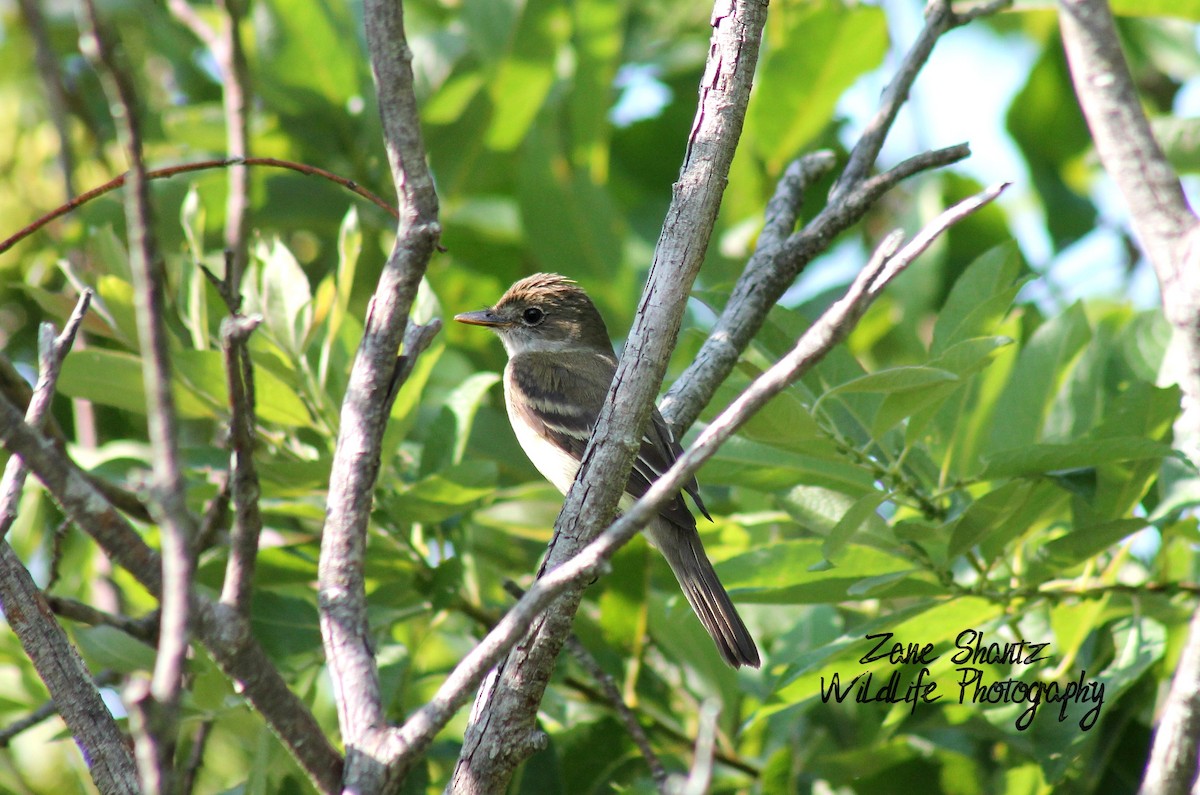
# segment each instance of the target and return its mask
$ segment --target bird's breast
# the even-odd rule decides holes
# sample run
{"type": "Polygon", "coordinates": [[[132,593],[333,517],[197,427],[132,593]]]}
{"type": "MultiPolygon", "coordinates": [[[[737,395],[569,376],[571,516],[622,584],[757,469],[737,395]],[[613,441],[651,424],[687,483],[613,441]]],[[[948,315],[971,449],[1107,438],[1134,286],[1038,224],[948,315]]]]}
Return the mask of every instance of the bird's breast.
{"type": "Polygon", "coordinates": [[[504,389],[506,406],[511,425],[522,449],[538,471],[562,493],[566,493],[574,480],[580,465],[579,461],[555,444],[543,437],[539,431],[530,424],[522,413],[514,408],[513,401],[514,388],[511,384],[511,377],[505,377],[504,389]]]}

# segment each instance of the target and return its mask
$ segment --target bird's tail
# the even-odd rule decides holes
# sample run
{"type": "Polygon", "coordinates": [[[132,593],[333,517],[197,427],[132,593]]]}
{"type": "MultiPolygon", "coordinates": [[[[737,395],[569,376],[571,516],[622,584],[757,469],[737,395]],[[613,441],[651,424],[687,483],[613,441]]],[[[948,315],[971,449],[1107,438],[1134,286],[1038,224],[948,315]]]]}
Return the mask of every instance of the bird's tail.
{"type": "Polygon", "coordinates": [[[647,530],[647,534],[665,558],[676,577],[685,596],[727,663],[736,668],[745,665],[758,668],[762,662],[754,641],[717,576],[706,554],[696,529],[681,527],[659,516],[647,530]]]}

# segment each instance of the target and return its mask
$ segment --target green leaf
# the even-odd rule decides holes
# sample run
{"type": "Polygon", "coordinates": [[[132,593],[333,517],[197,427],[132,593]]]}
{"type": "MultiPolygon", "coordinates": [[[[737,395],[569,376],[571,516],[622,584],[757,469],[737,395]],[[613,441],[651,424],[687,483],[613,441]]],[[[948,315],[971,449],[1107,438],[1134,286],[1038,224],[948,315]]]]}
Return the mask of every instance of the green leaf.
{"type": "Polygon", "coordinates": [[[497,467],[492,462],[474,461],[460,464],[436,474],[430,475],[411,485],[397,490],[386,498],[384,503],[388,512],[400,522],[439,522],[465,512],[478,505],[496,491],[497,467]]]}
{"type": "Polygon", "coordinates": [[[742,485],[764,491],[787,489],[802,483],[807,485],[820,486],[856,496],[874,490],[874,478],[870,472],[845,462],[829,441],[813,439],[809,455],[782,450],[735,436],[726,442],[702,470],[701,479],[709,483],[729,485],[742,485]]]}
{"type": "MultiPolygon", "coordinates": [[[[812,417],[798,389],[790,388],[784,390],[748,419],[737,433],[744,438],[798,452],[804,452],[810,448],[813,440],[821,436],[820,428],[812,417]]],[[[744,360],[739,362],[735,370],[718,389],[713,399],[702,413],[701,418],[707,422],[715,418],[720,411],[735,400],[763,370],[744,360]]]]}
{"type": "Polygon", "coordinates": [[[1012,481],[975,500],[952,525],[948,553],[949,557],[957,557],[983,541],[990,533],[1000,530],[1014,513],[1019,512],[1034,490],[1034,483],[1027,481],[1012,481]]]}
{"type": "Polygon", "coordinates": [[[152,647],[113,627],[104,626],[78,628],[73,634],[80,651],[92,670],[110,669],[125,674],[153,670],[156,653],[152,647]]]}
{"type": "Polygon", "coordinates": [[[830,0],[817,0],[813,2],[780,6],[768,16],[764,50],[756,82],[756,91],[771,101],[751,103],[748,113],[748,133],[758,152],[773,173],[780,173],[784,165],[816,137],[830,121],[839,98],[856,79],[879,65],[887,48],[887,26],[882,9],[864,6],[850,6],[830,0]]]}
{"type": "Polygon", "coordinates": [[[822,553],[826,561],[835,563],[839,561],[848,543],[870,518],[879,518],[876,510],[884,501],[886,497],[885,492],[875,491],[861,496],[831,530],[822,548],[822,553]]]}
{"type": "Polygon", "coordinates": [[[422,462],[422,470],[427,473],[461,463],[472,429],[475,417],[488,392],[501,379],[497,373],[481,372],[468,377],[447,396],[441,412],[428,433],[426,456],[422,462]]]}
{"type": "Polygon", "coordinates": [[[1097,213],[1096,208],[1084,195],[1084,189],[1073,176],[1077,161],[1091,149],[1092,141],[1076,100],[1061,42],[1057,35],[1043,36],[1041,55],[1031,71],[1025,84],[1011,102],[1006,119],[1008,130],[1027,161],[1031,179],[1045,209],[1046,223],[1056,250],[1060,250],[1094,229],[1097,213]]]}
{"type": "Polygon", "coordinates": [[[780,542],[725,560],[716,566],[722,581],[740,602],[776,604],[834,603],[854,598],[852,590],[866,580],[884,575],[901,574],[885,592],[888,597],[930,595],[942,592],[941,586],[932,581],[927,573],[914,569],[910,561],[867,546],[847,543],[838,566],[821,570],[815,565],[825,561],[823,541],[812,539],[780,542]]]}
{"type": "Polygon", "coordinates": [[[1087,439],[1064,444],[1034,444],[1019,448],[997,452],[987,458],[982,478],[989,479],[1035,475],[1094,467],[1117,462],[1163,458],[1172,455],[1172,449],[1164,443],[1141,437],[1127,436],[1101,439],[1087,439]]]}
{"type": "Polygon", "coordinates": [[[484,86],[484,76],[478,72],[471,72],[464,74],[456,75],[447,80],[422,108],[422,121],[426,124],[449,124],[459,119],[468,105],[484,86]]]}
{"type": "Polygon", "coordinates": [[[859,660],[870,652],[879,639],[865,636],[888,632],[893,634],[891,641],[903,644],[933,644],[938,658],[931,667],[933,681],[948,680],[952,669],[951,654],[946,653],[959,633],[968,628],[984,629],[1003,609],[983,599],[972,597],[958,597],[938,602],[925,600],[883,615],[872,621],[864,622],[835,640],[810,649],[792,662],[754,717],[757,722],[785,708],[812,702],[820,697],[822,682],[827,687],[834,674],[838,674],[843,686],[859,673],[873,668],[887,674],[893,666],[885,661],[864,665],[859,660]]]}
{"type": "Polygon", "coordinates": [[[1043,546],[1043,551],[1051,565],[1058,570],[1084,561],[1146,527],[1148,523],[1144,518],[1126,518],[1095,525],[1075,528],[1066,535],[1048,542],[1043,546]]]}
{"type": "MultiPolygon", "coordinates": [[[[133,355],[95,348],[74,351],[65,359],[58,385],[61,392],[67,396],[86,399],[96,403],[144,415],[146,410],[145,396],[142,384],[142,361],[133,355]]],[[[209,418],[215,416],[212,402],[199,396],[178,382],[174,382],[173,391],[179,416],[186,419],[209,418]]]]}
{"type": "Polygon", "coordinates": [[[384,450],[394,450],[408,434],[416,421],[421,400],[426,386],[435,367],[445,350],[445,346],[441,341],[436,341],[421,354],[405,382],[401,387],[393,404],[388,425],[385,433],[384,450]]]}
{"type": "Polygon", "coordinates": [[[936,368],[925,366],[901,366],[878,371],[843,383],[829,390],[821,396],[821,400],[836,394],[859,393],[899,393],[923,389],[958,381],[958,377],[953,373],[936,368]]]}
{"type": "MultiPolygon", "coordinates": [[[[202,397],[215,414],[227,415],[230,409],[224,358],[219,351],[185,351],[176,351],[171,358],[178,377],[195,394],[202,397]]],[[[255,365],[254,370],[256,416],[259,420],[289,427],[313,427],[313,421],[308,408],[299,396],[296,385],[286,382],[266,368],[255,365]]]]}
{"type": "Polygon", "coordinates": [[[261,242],[255,252],[262,265],[260,295],[261,305],[258,309],[264,317],[266,327],[280,347],[296,361],[304,354],[304,343],[310,330],[312,317],[312,295],[307,277],[290,250],[276,239],[269,244],[261,242]]]}
{"type": "Polygon", "coordinates": [[[105,274],[97,279],[96,286],[97,296],[102,303],[104,314],[118,333],[118,337],[130,348],[136,350],[139,346],[132,284],[115,275],[105,274]]]}
{"type": "Polygon", "coordinates": [[[968,384],[967,378],[988,366],[992,361],[997,350],[1012,343],[1011,338],[998,336],[968,339],[953,344],[928,364],[932,367],[943,369],[959,376],[958,382],[949,382],[926,389],[890,394],[886,396],[878,411],[872,424],[872,433],[877,439],[907,416],[913,418],[905,429],[906,445],[913,446],[919,443],[922,432],[937,418],[937,409],[968,384]]]}
{"type": "Polygon", "coordinates": [[[514,149],[523,142],[555,80],[555,60],[558,48],[565,41],[569,28],[565,7],[552,0],[527,0],[507,57],[502,61],[487,89],[493,105],[491,123],[485,135],[485,144],[491,149],[505,151],[514,149]]]}
{"type": "MultiPolygon", "coordinates": [[[[355,273],[362,248],[362,233],[356,208],[352,206],[343,219],[338,236],[338,264],[334,282],[333,297],[329,304],[321,340],[321,348],[318,366],[319,382],[326,392],[340,393],[342,389],[330,390],[329,379],[330,369],[335,356],[335,349],[341,340],[340,331],[347,315],[353,290],[355,273]]],[[[323,282],[318,294],[324,296],[327,282],[323,282]]]]}
{"type": "Polygon", "coordinates": [[[1013,371],[998,400],[988,451],[1004,450],[1037,443],[1042,439],[1044,423],[1051,407],[1059,394],[1063,379],[1077,356],[1092,336],[1082,304],[1076,303],[1059,316],[1048,321],[1038,329],[1022,350],[1013,371]]]}
{"type": "Polygon", "coordinates": [[[997,323],[1010,309],[1021,284],[1016,280],[1020,267],[1019,250],[1012,244],[994,248],[977,258],[955,282],[944,304],[938,313],[930,349],[931,353],[938,356],[948,353],[951,347],[968,340],[992,334],[997,323]]]}
{"type": "Polygon", "coordinates": [[[592,274],[598,284],[587,284],[596,301],[603,293],[596,291],[619,277],[611,265],[622,260],[622,233],[623,219],[616,211],[612,195],[595,183],[587,172],[564,167],[562,150],[565,144],[552,126],[539,120],[526,134],[528,140],[522,150],[516,187],[522,223],[528,244],[542,268],[553,271],[569,261],[572,274],[581,279],[592,274]]]}
{"type": "Polygon", "coordinates": [[[339,255],[336,276],[336,301],[331,309],[329,326],[331,337],[336,335],[343,318],[348,311],[354,285],[356,270],[363,243],[363,236],[356,207],[352,206],[347,212],[339,229],[338,246],[339,255]]]}
{"type": "Polygon", "coordinates": [[[264,27],[270,34],[261,37],[254,64],[261,74],[256,76],[256,92],[265,98],[269,107],[290,114],[319,113],[322,108],[343,110],[350,99],[362,91],[363,60],[360,46],[361,32],[349,5],[317,1],[296,8],[284,0],[267,0],[262,9],[264,27]]]}
{"type": "Polygon", "coordinates": [[[259,641],[274,660],[279,661],[297,655],[316,655],[320,653],[322,643],[316,606],[311,599],[292,596],[266,589],[260,588],[255,590],[251,606],[251,624],[254,636],[259,641]]]}

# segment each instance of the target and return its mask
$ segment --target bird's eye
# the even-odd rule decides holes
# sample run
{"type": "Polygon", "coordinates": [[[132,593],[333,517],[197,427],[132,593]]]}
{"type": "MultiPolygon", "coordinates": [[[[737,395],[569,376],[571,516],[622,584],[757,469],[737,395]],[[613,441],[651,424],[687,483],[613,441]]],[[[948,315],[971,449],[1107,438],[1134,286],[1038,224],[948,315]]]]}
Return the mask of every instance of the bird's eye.
{"type": "Polygon", "coordinates": [[[544,319],[544,313],[539,307],[529,307],[524,310],[522,317],[525,324],[531,326],[539,325],[544,319]]]}

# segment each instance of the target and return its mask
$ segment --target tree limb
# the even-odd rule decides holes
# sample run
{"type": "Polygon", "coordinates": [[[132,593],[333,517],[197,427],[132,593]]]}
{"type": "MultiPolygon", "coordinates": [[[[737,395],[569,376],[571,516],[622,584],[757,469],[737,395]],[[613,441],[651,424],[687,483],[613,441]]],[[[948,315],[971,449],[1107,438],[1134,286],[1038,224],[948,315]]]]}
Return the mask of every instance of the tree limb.
{"type": "MultiPolygon", "coordinates": [[[[1135,231],[1158,278],[1164,313],[1173,330],[1159,380],[1179,383],[1182,393],[1182,412],[1175,425],[1175,443],[1196,463],[1200,463],[1200,229],[1183,193],[1181,183],[1152,134],[1119,43],[1110,9],[1103,0],[1061,0],[1059,10],[1061,33],[1075,89],[1102,163],[1125,199],[1135,231]]],[[[1189,626],[1188,637],[1163,708],[1140,792],[1144,793],[1187,793],[1196,783],[1200,741],[1200,614],[1198,610],[1189,626]]]]}
{"type": "MultiPolygon", "coordinates": [[[[375,483],[379,473],[382,435],[396,390],[397,355],[422,276],[439,239],[438,204],[420,133],[409,50],[405,36],[402,4],[391,0],[367,0],[364,5],[364,23],[384,132],[385,145],[398,198],[400,215],[396,238],[368,310],[364,333],[351,371],[331,473],[326,523],[323,530],[318,575],[318,600],[321,628],[346,754],[343,788],[348,792],[387,792],[405,773],[384,716],[378,673],[370,639],[363,572],[367,529],[375,483]]],[[[420,350],[404,350],[411,363],[420,350]]]]}

